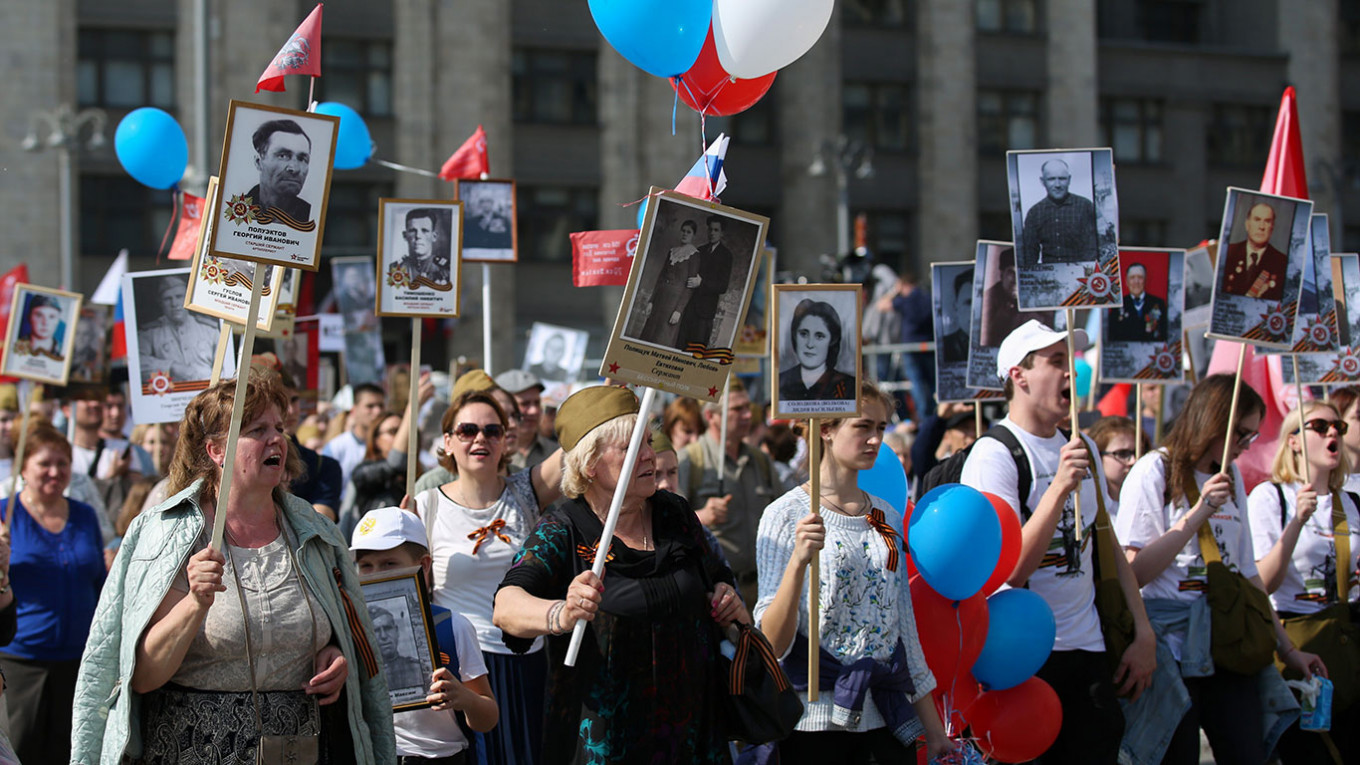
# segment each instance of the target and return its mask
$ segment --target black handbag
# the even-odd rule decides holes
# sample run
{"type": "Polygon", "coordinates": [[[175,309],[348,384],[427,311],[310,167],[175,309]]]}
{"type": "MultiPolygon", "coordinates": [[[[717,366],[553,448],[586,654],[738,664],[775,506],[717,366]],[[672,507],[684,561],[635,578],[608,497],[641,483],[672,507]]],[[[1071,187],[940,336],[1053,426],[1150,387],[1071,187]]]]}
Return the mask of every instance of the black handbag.
{"type": "Polygon", "coordinates": [[[748,625],[735,623],[738,634],[733,658],[720,655],[719,666],[725,689],[724,710],[728,739],[753,744],[767,744],[784,739],[791,733],[803,714],[803,705],[765,637],[757,630],[748,625]]]}

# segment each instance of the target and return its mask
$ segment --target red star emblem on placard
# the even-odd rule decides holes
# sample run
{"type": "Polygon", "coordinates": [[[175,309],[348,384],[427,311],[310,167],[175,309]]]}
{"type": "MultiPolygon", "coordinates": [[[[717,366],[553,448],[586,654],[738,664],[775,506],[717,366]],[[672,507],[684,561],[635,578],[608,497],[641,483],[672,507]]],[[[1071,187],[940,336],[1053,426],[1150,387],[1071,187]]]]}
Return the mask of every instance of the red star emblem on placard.
{"type": "Polygon", "coordinates": [[[610,363],[609,366],[610,373],[613,374],[617,373],[619,366],[617,363],[610,363]]]}
{"type": "Polygon", "coordinates": [[[715,387],[710,387],[708,390],[708,396],[716,396],[719,390],[715,387]]]}

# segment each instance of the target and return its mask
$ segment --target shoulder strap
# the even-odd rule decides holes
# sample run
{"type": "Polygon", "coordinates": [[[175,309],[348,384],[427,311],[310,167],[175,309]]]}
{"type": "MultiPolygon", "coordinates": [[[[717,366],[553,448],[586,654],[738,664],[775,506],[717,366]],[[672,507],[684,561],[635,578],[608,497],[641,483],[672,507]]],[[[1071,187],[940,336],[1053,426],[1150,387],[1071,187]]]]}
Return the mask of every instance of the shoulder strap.
{"type": "MultiPolygon", "coordinates": [[[[1216,540],[1211,527],[1210,519],[1206,519],[1199,527],[1197,534],[1202,556],[1206,564],[1221,563],[1221,558],[1216,540]]],[[[1200,494],[1192,476],[1186,476],[1184,490],[1191,509],[1200,501],[1200,494]]]]}
{"type": "Polygon", "coordinates": [[[1280,521],[1282,532],[1287,523],[1287,504],[1281,483],[1275,482],[1271,482],[1275,489],[1280,507],[1280,521]]]}
{"type": "Polygon", "coordinates": [[[1013,432],[1002,424],[998,423],[992,426],[984,435],[999,441],[1007,447],[1017,467],[1018,483],[1017,485],[1022,524],[1032,514],[1028,505],[1029,497],[1032,486],[1032,473],[1027,455],[1022,445],[1013,432]]]}
{"type": "Polygon", "coordinates": [[[702,474],[704,467],[704,458],[701,439],[703,435],[685,446],[685,453],[689,459],[689,468],[686,499],[693,504],[697,499],[698,491],[702,481],[702,474]]]}
{"type": "MultiPolygon", "coordinates": [[[[1092,478],[1095,483],[1096,503],[1095,533],[1092,539],[1095,549],[1099,577],[1101,581],[1117,579],[1117,564],[1114,557],[1119,548],[1118,541],[1114,534],[1105,503],[1105,492],[1096,479],[1099,474],[1092,470],[1092,478]]],[[[1092,463],[1096,462],[1098,458],[1089,441],[1083,435],[1082,442],[1092,463]]]]}
{"type": "Polygon", "coordinates": [[[98,440],[91,463],[87,469],[87,475],[91,477],[97,477],[99,462],[107,444],[101,436],[98,440]]]}
{"type": "MultiPolygon", "coordinates": [[[[1347,602],[1350,589],[1350,554],[1349,527],[1341,497],[1341,492],[1333,492],[1332,499],[1332,525],[1336,559],[1335,564],[1338,588],[1337,593],[1338,602],[1347,602]]],[[[1347,492],[1354,503],[1355,499],[1354,493],[1347,492]]]]}

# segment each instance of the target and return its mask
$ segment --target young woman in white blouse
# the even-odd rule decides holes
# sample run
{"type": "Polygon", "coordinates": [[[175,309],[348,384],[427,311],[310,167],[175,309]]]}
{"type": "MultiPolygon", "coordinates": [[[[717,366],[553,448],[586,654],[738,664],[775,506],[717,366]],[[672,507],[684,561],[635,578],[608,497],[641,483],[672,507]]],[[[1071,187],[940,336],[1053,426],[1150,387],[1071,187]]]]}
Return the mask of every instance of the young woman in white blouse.
{"type": "Polygon", "coordinates": [[[442,419],[443,437],[442,466],[456,474],[456,479],[416,496],[417,511],[425,522],[433,559],[434,603],[466,617],[475,626],[501,716],[498,726],[486,736],[489,762],[534,764],[539,761],[547,668],[540,638],[526,654],[516,654],[506,647],[500,629],[492,624],[493,596],[516,554],[546,508],[561,497],[562,453],[559,449],[541,464],[508,476],[500,474],[513,449],[507,414],[490,391],[470,391],[457,395],[442,419]]]}
{"type": "Polygon", "coordinates": [[[935,683],[922,654],[909,593],[899,511],[858,488],[858,472],[873,467],[893,405],[886,395],[867,382],[861,389],[861,417],[820,421],[823,454],[820,467],[820,514],[810,513],[810,486],[805,483],[767,506],[758,528],[757,551],[760,594],[754,620],[781,657],[806,706],[795,732],[779,746],[781,762],[827,764],[906,761],[917,735],[924,732],[931,757],[953,748],[930,697],[935,683]],[[807,565],[815,554],[820,562],[821,696],[809,704],[806,693],[807,645],[807,565]],[[853,683],[853,674],[842,670],[864,659],[878,664],[859,708],[836,707],[838,682],[853,683]]]}
{"type": "MultiPolygon", "coordinates": [[[[1257,567],[1278,615],[1287,624],[1298,621],[1302,627],[1309,619],[1339,603],[1355,604],[1357,557],[1360,552],[1360,523],[1355,494],[1342,490],[1352,467],[1344,442],[1350,428],[1333,405],[1310,401],[1287,416],[1281,426],[1281,437],[1272,468],[1272,481],[1258,485],[1249,496],[1249,515],[1257,567]],[[1343,542],[1336,533],[1344,518],[1346,535],[1343,542]],[[1346,560],[1338,561],[1338,548],[1345,548],[1346,560]],[[1309,470],[1304,471],[1304,446],[1309,470]]],[[[1354,762],[1360,753],[1360,704],[1350,703],[1342,709],[1334,698],[1331,737],[1346,762],[1354,762]]],[[[1285,763],[1310,763],[1331,761],[1323,737],[1294,726],[1283,735],[1278,749],[1285,763]]],[[[1302,646],[1318,652],[1334,672],[1354,665],[1360,648],[1352,643],[1344,648],[1328,645],[1302,646]],[[1336,656],[1334,650],[1349,650],[1349,656],[1336,656]]],[[[1347,608],[1344,616],[1354,621],[1354,614],[1347,608]]]]}

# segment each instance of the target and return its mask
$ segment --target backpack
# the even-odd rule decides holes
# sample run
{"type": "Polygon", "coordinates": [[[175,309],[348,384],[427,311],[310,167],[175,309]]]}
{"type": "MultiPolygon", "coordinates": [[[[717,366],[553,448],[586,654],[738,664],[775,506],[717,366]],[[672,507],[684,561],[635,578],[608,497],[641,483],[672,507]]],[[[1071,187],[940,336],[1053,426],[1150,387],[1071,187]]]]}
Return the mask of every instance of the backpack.
{"type": "MultiPolygon", "coordinates": [[[[684,452],[689,462],[689,468],[686,500],[697,509],[703,506],[696,501],[703,478],[703,474],[706,468],[702,442],[697,439],[684,447],[684,452]]],[[[767,485],[777,490],[780,488],[773,476],[773,467],[769,456],[762,449],[752,449],[752,458],[760,473],[762,481],[767,485]]]]}
{"type": "MultiPolygon", "coordinates": [[[[1018,493],[1022,523],[1031,513],[1027,504],[1032,485],[1032,473],[1027,455],[1015,434],[1008,428],[998,423],[992,426],[980,438],[993,438],[1006,446],[1016,464],[1018,476],[1018,493]]],[[[976,442],[963,450],[952,455],[929,470],[918,483],[913,501],[918,501],[928,491],[941,485],[960,482],[965,462],[976,442]]],[[[1061,431],[1065,437],[1069,435],[1066,431],[1061,431]]]]}

